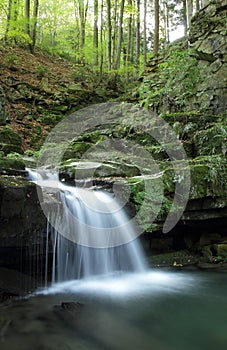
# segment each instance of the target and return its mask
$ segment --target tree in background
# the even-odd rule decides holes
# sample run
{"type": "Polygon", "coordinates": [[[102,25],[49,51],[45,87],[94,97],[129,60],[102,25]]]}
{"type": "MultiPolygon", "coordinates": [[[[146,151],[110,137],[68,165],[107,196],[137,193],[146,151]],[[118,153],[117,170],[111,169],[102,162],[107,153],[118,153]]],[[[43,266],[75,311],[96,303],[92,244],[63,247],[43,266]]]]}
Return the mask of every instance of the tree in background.
{"type": "Polygon", "coordinates": [[[158,55],[159,47],[159,32],[160,28],[159,23],[160,23],[159,14],[159,8],[160,10],[159,4],[159,0],[154,0],[154,12],[155,10],[154,19],[155,24],[154,31],[154,45],[153,50],[154,56],[156,56],[158,55]]]}
{"type": "Polygon", "coordinates": [[[147,57],[147,0],[144,0],[144,9],[143,26],[143,67],[144,71],[146,69],[147,57]]]}
{"type": "Polygon", "coordinates": [[[24,10],[25,26],[24,32],[29,36],[30,36],[30,0],[25,0],[24,10]]]}
{"type": "MultiPolygon", "coordinates": [[[[9,0],[8,3],[7,19],[6,26],[5,35],[4,40],[5,38],[5,42],[7,42],[9,29],[10,29],[10,25],[12,20],[12,12],[13,0],[9,0]]],[[[4,10],[3,3],[2,5],[2,9],[4,10]]]]}
{"type": "Polygon", "coordinates": [[[34,52],[35,44],[36,44],[37,30],[38,13],[39,9],[39,0],[34,0],[33,15],[33,20],[31,34],[32,43],[31,48],[32,52],[34,52]]]}
{"type": "Polygon", "coordinates": [[[122,47],[123,33],[123,21],[124,9],[125,1],[123,0],[121,0],[120,9],[119,19],[118,28],[118,37],[117,46],[116,57],[114,67],[114,69],[119,69],[120,67],[120,63],[122,47]]]}
{"type": "Polygon", "coordinates": [[[98,28],[98,17],[99,7],[98,0],[94,0],[94,24],[93,33],[94,51],[94,65],[97,66],[98,64],[98,43],[99,39],[98,37],[99,33],[98,28]]]}
{"type": "Polygon", "coordinates": [[[180,24],[185,26],[185,34],[192,16],[200,7],[200,0],[144,0],[2,0],[0,6],[0,35],[6,43],[21,45],[28,48],[33,52],[36,46],[56,54],[72,59],[76,63],[91,65],[95,69],[100,69],[100,78],[105,71],[119,71],[127,76],[137,76],[141,70],[146,68],[146,63],[151,55],[157,56],[160,49],[170,41],[170,32],[180,24]]]}
{"type": "Polygon", "coordinates": [[[139,73],[140,59],[140,42],[141,38],[140,31],[140,0],[137,0],[137,8],[136,25],[136,52],[135,63],[137,75],[139,73]]]}
{"type": "Polygon", "coordinates": [[[110,0],[106,0],[107,10],[107,56],[108,66],[108,70],[111,70],[112,68],[112,31],[111,14],[111,2],[110,0]]]}

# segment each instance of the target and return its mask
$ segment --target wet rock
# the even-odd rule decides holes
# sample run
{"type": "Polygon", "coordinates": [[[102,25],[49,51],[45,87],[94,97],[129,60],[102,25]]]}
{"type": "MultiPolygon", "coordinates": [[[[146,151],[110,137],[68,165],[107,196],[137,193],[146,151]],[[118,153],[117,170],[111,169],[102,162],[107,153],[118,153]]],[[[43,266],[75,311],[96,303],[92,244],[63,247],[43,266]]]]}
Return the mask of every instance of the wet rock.
{"type": "Polygon", "coordinates": [[[25,170],[25,163],[21,157],[17,154],[9,154],[5,157],[3,151],[1,155],[0,153],[0,175],[5,175],[26,176],[27,174],[27,172],[25,170]]]}
{"type": "Polygon", "coordinates": [[[227,243],[220,243],[218,244],[214,244],[213,247],[217,256],[221,258],[221,259],[225,259],[227,262],[227,243]]]}
{"type": "Polygon", "coordinates": [[[186,250],[180,250],[180,251],[165,253],[161,254],[153,255],[149,258],[149,263],[154,267],[168,267],[174,269],[190,267],[197,265],[197,264],[199,260],[199,256],[195,254],[194,255],[188,251],[186,250]]]}
{"type": "Polygon", "coordinates": [[[78,322],[80,318],[80,314],[84,305],[78,302],[62,302],[60,306],[58,305],[54,306],[54,312],[57,316],[59,318],[65,323],[67,323],[70,327],[74,328],[76,323],[78,322]]]}
{"type": "Polygon", "coordinates": [[[200,238],[199,244],[201,247],[204,246],[211,245],[213,243],[217,242],[221,240],[221,235],[217,233],[207,233],[205,234],[203,233],[200,238]]]}
{"type": "Polygon", "coordinates": [[[31,256],[36,253],[37,249],[41,252],[37,257],[39,266],[36,271],[38,271],[41,266],[42,253],[41,245],[46,229],[46,218],[40,206],[36,185],[26,180],[25,178],[16,176],[0,176],[0,261],[1,266],[17,269],[21,269],[28,272],[31,268],[34,262],[31,256]]]}
{"type": "Polygon", "coordinates": [[[10,300],[26,295],[35,289],[38,285],[38,281],[30,276],[29,276],[18,271],[6,268],[1,267],[0,270],[0,302],[3,302],[10,299],[10,300]]]}
{"type": "MultiPolygon", "coordinates": [[[[81,162],[70,160],[61,166],[61,173],[60,177],[64,179],[64,172],[70,178],[74,179],[77,181],[84,179],[94,178],[119,177],[129,177],[133,176],[140,175],[140,172],[136,165],[127,164],[122,162],[113,161],[109,161],[109,162],[105,160],[101,163],[93,161],[85,161],[81,162]]],[[[108,155],[106,158],[108,159],[108,155]]]]}
{"type": "Polygon", "coordinates": [[[1,342],[3,342],[8,329],[12,321],[10,320],[4,319],[6,318],[1,318],[0,321],[0,338],[1,342]]]}

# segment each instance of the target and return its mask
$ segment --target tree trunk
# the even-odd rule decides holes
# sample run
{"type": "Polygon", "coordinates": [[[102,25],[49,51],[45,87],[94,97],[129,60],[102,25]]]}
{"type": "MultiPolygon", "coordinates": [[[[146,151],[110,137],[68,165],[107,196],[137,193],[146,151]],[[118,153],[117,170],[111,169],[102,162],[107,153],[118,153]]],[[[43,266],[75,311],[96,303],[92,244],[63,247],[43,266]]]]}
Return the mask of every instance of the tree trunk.
{"type": "Polygon", "coordinates": [[[112,34],[111,38],[112,42],[112,58],[111,60],[112,64],[112,68],[113,68],[116,56],[116,46],[117,36],[118,22],[119,18],[118,9],[118,5],[117,0],[114,0],[114,5],[113,10],[111,14],[112,34]]]}
{"type": "Polygon", "coordinates": [[[170,19],[169,8],[167,4],[166,5],[166,39],[168,44],[170,41],[170,19]]]}
{"type": "Polygon", "coordinates": [[[121,50],[122,44],[123,34],[123,30],[122,26],[123,24],[123,20],[124,10],[125,0],[121,0],[120,15],[119,21],[118,34],[117,54],[116,57],[115,69],[119,69],[120,67],[121,50]]]}
{"type": "Polygon", "coordinates": [[[87,14],[88,8],[88,0],[87,0],[86,5],[84,0],[78,0],[78,8],[80,23],[80,46],[82,57],[83,55],[83,51],[85,43],[86,25],[87,14]]]}
{"type": "Polygon", "coordinates": [[[170,42],[169,25],[169,8],[168,3],[164,1],[163,4],[163,11],[165,31],[165,43],[169,43],[170,42]]]}
{"type": "Polygon", "coordinates": [[[139,73],[140,59],[140,0],[137,0],[137,11],[136,28],[136,63],[136,71],[137,75],[139,73]]]}
{"type": "Polygon", "coordinates": [[[187,34],[188,23],[187,22],[187,11],[186,0],[183,0],[183,18],[184,32],[184,36],[188,35],[187,34]]]}
{"type": "MultiPolygon", "coordinates": [[[[136,35],[136,16],[137,15],[133,14],[132,19],[132,27],[131,44],[130,61],[133,62],[135,61],[135,53],[136,39],[135,41],[136,35]]],[[[135,0],[133,4],[136,9],[136,5],[135,0]]]]}
{"type": "Polygon", "coordinates": [[[6,28],[5,33],[5,39],[4,37],[5,42],[7,42],[8,34],[10,28],[10,24],[12,15],[12,0],[9,0],[8,3],[7,18],[6,28]]]}
{"type": "Polygon", "coordinates": [[[102,80],[103,72],[103,63],[104,59],[103,50],[103,22],[104,24],[103,11],[104,7],[103,0],[101,0],[101,17],[100,34],[100,49],[101,47],[100,52],[100,74],[99,78],[100,82],[102,80]]]}
{"type": "Polygon", "coordinates": [[[94,0],[94,24],[93,35],[94,53],[94,65],[97,66],[98,64],[98,0],[94,0]]]}
{"type": "Polygon", "coordinates": [[[153,50],[154,56],[156,56],[158,55],[159,47],[159,0],[155,0],[154,4],[155,6],[155,20],[154,37],[154,46],[153,50]]]}
{"type": "Polygon", "coordinates": [[[24,30],[26,34],[28,34],[30,37],[30,0],[25,0],[24,12],[25,18],[25,30],[24,30]]]}
{"type": "Polygon", "coordinates": [[[112,48],[111,42],[112,38],[112,33],[111,16],[111,2],[110,0],[106,0],[107,8],[107,54],[108,66],[108,70],[111,70],[112,68],[112,62],[111,58],[112,48]]]}
{"type": "Polygon", "coordinates": [[[143,44],[143,66],[144,70],[146,69],[147,57],[147,34],[146,36],[147,27],[146,23],[147,17],[147,0],[144,0],[144,14],[143,23],[144,27],[143,44]]]}
{"type": "Polygon", "coordinates": [[[187,13],[186,11],[187,15],[187,28],[189,28],[191,21],[193,13],[193,0],[186,0],[186,9],[187,13]]]}
{"type": "Polygon", "coordinates": [[[31,48],[32,52],[34,52],[34,48],[36,43],[37,25],[38,14],[39,6],[39,0],[34,0],[33,17],[33,21],[34,21],[32,29],[32,36],[31,34],[32,40],[32,44],[31,48]]]}
{"type": "Polygon", "coordinates": [[[196,0],[196,11],[197,13],[200,9],[200,0],[196,0]]]}
{"type": "MultiPolygon", "coordinates": [[[[132,36],[132,14],[130,10],[130,14],[128,20],[128,29],[127,44],[126,59],[127,65],[130,62],[131,58],[131,52],[132,36]]],[[[132,7],[132,0],[128,0],[128,3],[129,7],[132,7]]]]}

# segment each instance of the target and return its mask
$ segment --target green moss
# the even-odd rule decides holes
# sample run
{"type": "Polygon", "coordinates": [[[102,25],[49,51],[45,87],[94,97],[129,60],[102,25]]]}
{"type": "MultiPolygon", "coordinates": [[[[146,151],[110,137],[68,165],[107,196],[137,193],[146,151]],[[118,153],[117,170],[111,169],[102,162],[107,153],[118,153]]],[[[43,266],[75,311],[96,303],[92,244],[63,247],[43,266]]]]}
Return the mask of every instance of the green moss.
{"type": "Polygon", "coordinates": [[[219,197],[227,194],[227,185],[226,181],[227,175],[227,161],[225,157],[220,155],[214,156],[206,156],[198,157],[191,161],[190,160],[191,180],[191,198],[203,198],[207,196],[215,197],[215,196],[219,197]]]}
{"type": "Polygon", "coordinates": [[[20,187],[25,187],[29,185],[30,187],[30,182],[27,182],[24,178],[17,176],[13,176],[4,175],[0,176],[0,187],[8,188],[11,187],[16,187],[16,188],[20,187]]]}
{"type": "Polygon", "coordinates": [[[21,157],[21,155],[17,153],[10,153],[12,154],[8,154],[7,157],[2,156],[1,158],[0,156],[0,170],[2,171],[6,171],[10,169],[20,170],[24,170],[25,168],[25,164],[21,157]]]}
{"type": "Polygon", "coordinates": [[[182,250],[178,251],[172,252],[167,253],[154,255],[154,253],[149,259],[149,261],[151,265],[159,267],[160,266],[171,266],[174,268],[178,268],[189,265],[196,264],[198,261],[198,257],[194,256],[191,254],[186,250],[182,250]]]}
{"type": "Polygon", "coordinates": [[[99,130],[91,130],[90,132],[86,132],[80,136],[76,138],[75,142],[83,142],[90,143],[94,144],[99,142],[103,140],[103,131],[99,130]]]}
{"type": "Polygon", "coordinates": [[[6,127],[0,127],[0,151],[3,151],[5,155],[11,152],[16,152],[22,154],[23,152],[22,148],[22,144],[21,137],[10,129],[8,126],[4,126],[6,127]]]}
{"type": "Polygon", "coordinates": [[[225,155],[227,152],[227,125],[216,123],[210,128],[206,130],[201,130],[195,133],[194,138],[193,138],[196,151],[197,156],[198,155],[208,155],[221,154],[225,155]]]}
{"type": "Polygon", "coordinates": [[[83,155],[92,145],[91,143],[85,142],[77,142],[69,145],[69,146],[65,152],[63,157],[63,161],[73,158],[78,159],[80,159],[83,155]]]}

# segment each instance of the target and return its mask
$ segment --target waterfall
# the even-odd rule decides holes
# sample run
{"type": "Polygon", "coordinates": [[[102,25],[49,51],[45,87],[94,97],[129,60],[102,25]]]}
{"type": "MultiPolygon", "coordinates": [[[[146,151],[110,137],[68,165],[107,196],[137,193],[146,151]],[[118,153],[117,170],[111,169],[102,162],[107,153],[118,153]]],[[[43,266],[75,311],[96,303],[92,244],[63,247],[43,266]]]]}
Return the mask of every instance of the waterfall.
{"type": "Polygon", "coordinates": [[[97,275],[105,275],[114,274],[118,272],[142,272],[146,270],[144,254],[139,241],[135,237],[133,226],[129,224],[129,219],[124,210],[116,200],[112,194],[101,190],[79,188],[67,185],[58,180],[57,175],[50,172],[38,171],[28,169],[30,179],[43,188],[43,197],[48,196],[55,199],[49,207],[47,217],[46,262],[46,281],[50,264],[52,264],[52,283],[57,282],[85,278],[97,275]],[[126,237],[126,244],[117,244],[118,240],[121,242],[120,236],[126,237]],[[52,258],[50,263],[49,252],[52,251],[52,258]]]}

